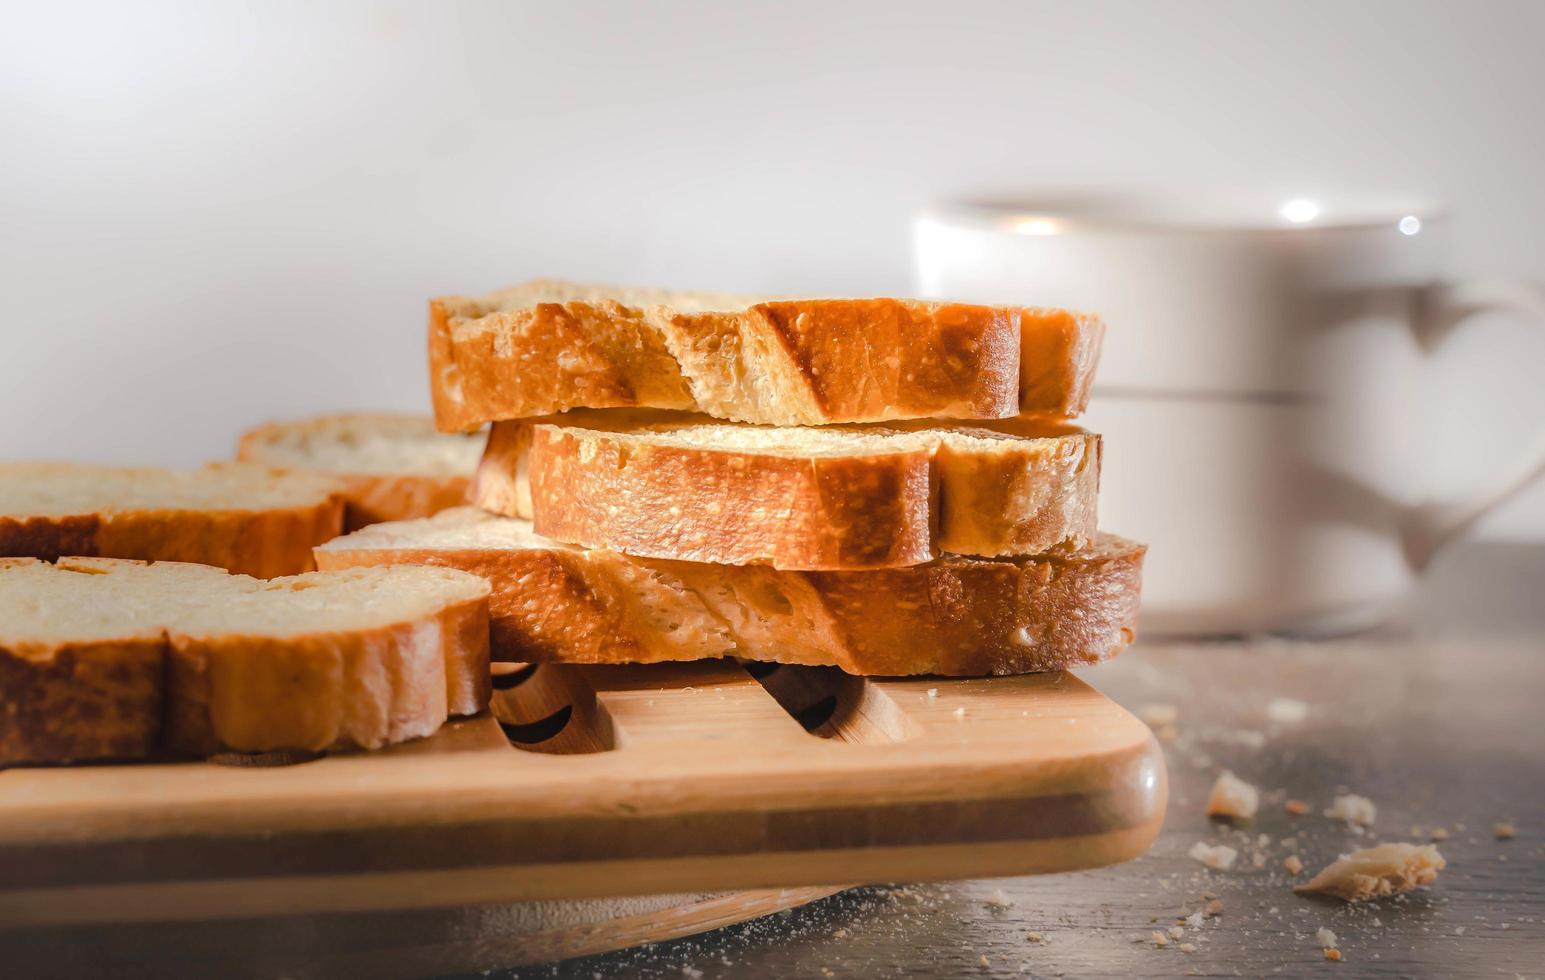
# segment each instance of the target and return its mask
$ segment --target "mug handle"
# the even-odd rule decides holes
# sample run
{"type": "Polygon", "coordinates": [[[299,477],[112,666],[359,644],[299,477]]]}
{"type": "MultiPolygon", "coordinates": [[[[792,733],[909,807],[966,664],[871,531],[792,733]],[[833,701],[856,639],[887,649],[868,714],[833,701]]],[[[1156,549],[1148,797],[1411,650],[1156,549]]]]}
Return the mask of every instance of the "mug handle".
{"type": "MultiPolygon", "coordinates": [[[[1407,561],[1414,570],[1423,570],[1443,547],[1467,533],[1481,518],[1545,475],[1545,425],[1529,449],[1497,480],[1478,491],[1454,501],[1431,502],[1413,507],[1405,515],[1401,536],[1407,561]]],[[[1545,290],[1527,283],[1505,280],[1479,280],[1435,285],[1423,292],[1418,312],[1418,332],[1429,347],[1434,345],[1469,317],[1486,312],[1510,313],[1545,329],[1545,290]]]]}

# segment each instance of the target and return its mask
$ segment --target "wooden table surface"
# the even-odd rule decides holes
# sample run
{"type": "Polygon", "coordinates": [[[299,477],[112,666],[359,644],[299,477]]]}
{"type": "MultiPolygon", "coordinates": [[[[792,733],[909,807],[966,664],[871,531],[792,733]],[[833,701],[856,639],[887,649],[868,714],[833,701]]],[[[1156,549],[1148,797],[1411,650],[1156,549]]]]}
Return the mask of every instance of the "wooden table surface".
{"type": "Polygon", "coordinates": [[[1539,977],[1545,973],[1545,547],[1474,545],[1443,557],[1403,620],[1372,635],[1311,645],[1270,638],[1183,646],[1142,643],[1116,661],[1080,675],[1130,709],[1163,702],[1179,707],[1178,736],[1166,744],[1172,794],[1164,833],[1149,855],[1125,865],[1079,874],[852,890],[794,911],[686,940],[510,973],[507,977],[777,977],[1240,976],[1539,977]],[[1297,852],[1311,873],[1346,851],[1378,841],[1405,841],[1440,826],[1451,836],[1439,845],[1449,864],[1429,891],[1355,907],[1294,896],[1281,861],[1297,852]],[[1259,816],[1244,830],[1210,823],[1203,813],[1207,789],[1223,767],[1262,788],[1259,816]],[[1376,824],[1361,837],[1320,813],[1342,791],[1368,796],[1379,806],[1376,824]],[[1222,912],[1161,949],[1148,937],[1205,906],[1208,894],[1222,902],[1222,912]],[[1196,841],[1225,842],[1241,851],[1234,870],[1210,871],[1186,855],[1196,841]],[[1266,706],[1276,696],[1307,702],[1310,716],[1299,724],[1273,723],[1266,706]],[[1314,934],[1321,925],[1336,932],[1344,961],[1327,963],[1314,934]],[[1287,796],[1311,802],[1311,814],[1293,818],[1281,806],[1287,796]],[[1514,840],[1497,840],[1492,827],[1502,820],[1517,826],[1514,840]]]}

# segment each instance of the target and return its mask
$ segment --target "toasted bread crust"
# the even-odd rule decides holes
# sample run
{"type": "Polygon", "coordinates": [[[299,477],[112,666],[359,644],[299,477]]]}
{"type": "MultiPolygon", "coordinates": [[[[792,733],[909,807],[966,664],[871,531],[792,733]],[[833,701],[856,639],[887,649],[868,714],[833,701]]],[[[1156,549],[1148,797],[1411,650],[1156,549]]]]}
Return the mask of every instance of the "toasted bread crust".
{"type": "Polygon", "coordinates": [[[726,309],[705,311],[694,294],[655,293],[629,297],[638,291],[538,281],[484,297],[443,297],[430,303],[429,347],[431,386],[437,424],[446,431],[469,430],[490,421],[533,417],[579,408],[653,408],[699,411],[715,417],[762,424],[807,425],[923,418],[996,419],[1024,412],[1073,417],[1085,408],[1105,326],[1097,317],[1062,310],[889,299],[755,300],[715,297],[726,309]]]}
{"type": "MultiPolygon", "coordinates": [[[[473,714],[486,708],[490,694],[487,598],[478,582],[457,583],[457,598],[446,597],[431,614],[379,626],[268,635],[238,632],[188,634],[171,625],[125,625],[122,636],[85,640],[20,640],[0,642],[0,766],[105,759],[142,759],[164,752],[207,754],[220,752],[317,751],[376,747],[430,734],[451,716],[473,714]]],[[[142,562],[66,557],[57,567],[112,574],[146,565],[142,562]]],[[[0,559],[0,575],[9,567],[33,563],[32,559],[0,559]]],[[[313,582],[287,579],[274,585],[303,590],[313,582]]],[[[202,568],[208,576],[222,576],[215,568],[202,568]]],[[[67,594],[53,600],[67,607],[67,594]]]]}
{"type": "MultiPolygon", "coordinates": [[[[120,510],[67,514],[0,513],[0,556],[37,558],[52,561],[64,556],[120,558],[147,561],[175,561],[211,565],[263,579],[298,573],[314,568],[310,549],[342,531],[344,505],[339,481],[318,477],[285,477],[265,468],[232,466],[237,480],[268,479],[288,481],[285,496],[262,505],[250,500],[235,508],[214,492],[206,505],[188,502],[173,506],[133,505],[120,510]]],[[[7,478],[45,494],[54,492],[56,478],[141,480],[167,477],[168,471],[46,464],[16,464],[4,467],[7,478]]],[[[222,463],[200,472],[220,470],[222,463]]]]}
{"type": "Polygon", "coordinates": [[[669,435],[690,425],[644,414],[637,423],[614,421],[635,415],[580,412],[539,421],[495,423],[472,496],[488,512],[535,519],[537,533],[565,542],[646,557],[799,570],[877,569],[919,565],[944,552],[990,556],[1038,553],[1085,544],[1095,534],[1100,437],[1071,427],[1008,422],[988,428],[824,429],[822,433],[858,433],[848,454],[673,444],[669,435]]]}
{"type": "Polygon", "coordinates": [[[734,655],[775,662],[835,666],[854,674],[975,676],[1053,670],[1093,663],[1116,654],[1134,639],[1145,547],[1105,534],[1089,549],[1067,555],[993,560],[946,557],[918,567],[868,572],[800,572],[631,558],[613,552],[572,548],[534,538],[523,546],[411,544],[415,537],[431,541],[437,522],[529,524],[458,509],[431,520],[381,526],[392,540],[361,532],[319,547],[316,560],[323,569],[386,564],[432,564],[469,570],[489,580],[494,659],[514,661],[589,663],[650,662],[734,655]]]}
{"type": "Polygon", "coordinates": [[[433,734],[450,715],[476,713],[488,704],[488,644],[486,599],[446,606],[429,619],[366,630],[349,630],[285,638],[231,635],[198,637],[172,632],[169,645],[165,747],[174,752],[201,755],[232,751],[371,749],[433,734]]]}
{"type": "Polygon", "coordinates": [[[0,765],[45,763],[83,759],[147,757],[158,743],[162,727],[164,636],[156,636],[59,644],[45,649],[35,646],[0,647],[0,765]]]}
{"type": "MultiPolygon", "coordinates": [[[[373,523],[424,517],[467,502],[471,481],[470,474],[404,472],[400,473],[354,472],[327,467],[319,460],[315,466],[289,468],[326,473],[339,481],[344,502],[344,531],[353,531],[373,523]]],[[[395,430],[416,422],[428,423],[418,417],[381,414],[350,414],[266,423],[244,432],[238,443],[236,459],[281,469],[287,468],[271,449],[299,432],[321,438],[331,430],[350,426],[367,430],[378,426],[384,439],[395,430]]]]}
{"type": "Polygon", "coordinates": [[[106,557],[155,561],[177,561],[211,565],[264,579],[303,572],[314,568],[310,549],[343,531],[343,500],[331,497],[308,507],[252,511],[146,510],[107,515],[16,518],[0,516],[0,555],[54,560],[62,556],[106,557]]]}
{"type": "Polygon", "coordinates": [[[1081,553],[1000,560],[947,557],[922,566],[867,572],[781,572],[775,569],[650,560],[596,550],[575,549],[530,535],[530,523],[457,508],[428,521],[406,521],[351,535],[317,548],[317,565],[326,569],[383,564],[437,564],[483,575],[493,587],[490,597],[494,661],[579,663],[649,663],[731,655],[774,662],[838,667],[854,674],[986,675],[1063,669],[1113,657],[1136,636],[1144,547],[1107,534],[1081,553]],[[513,529],[514,543],[436,543],[436,529],[458,525],[513,529]]]}

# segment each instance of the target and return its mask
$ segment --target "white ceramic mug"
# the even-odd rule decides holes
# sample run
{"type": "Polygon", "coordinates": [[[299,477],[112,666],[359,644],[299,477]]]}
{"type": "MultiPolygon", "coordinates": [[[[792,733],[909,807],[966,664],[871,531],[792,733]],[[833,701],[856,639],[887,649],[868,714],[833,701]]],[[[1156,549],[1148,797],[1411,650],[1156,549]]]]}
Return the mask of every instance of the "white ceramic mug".
{"type": "Polygon", "coordinates": [[[1074,198],[934,208],[915,222],[916,287],[923,296],[1078,307],[1102,312],[1110,326],[1086,425],[1106,436],[1100,516],[1106,528],[1149,542],[1142,627],[1151,634],[1214,634],[1262,631],[1340,632],[1375,624],[1395,609],[1433,553],[1545,470],[1545,429],[1534,446],[1487,452],[1487,463],[1466,462],[1474,486],[1454,501],[1432,501],[1430,488],[1457,454],[1430,438],[1430,418],[1488,407],[1447,404],[1430,355],[1454,328],[1475,313],[1502,309],[1545,327],[1545,297],[1534,287],[1500,282],[1453,283],[1443,277],[1443,213],[1420,202],[1359,197],[1338,200],[1212,193],[1074,198]]]}

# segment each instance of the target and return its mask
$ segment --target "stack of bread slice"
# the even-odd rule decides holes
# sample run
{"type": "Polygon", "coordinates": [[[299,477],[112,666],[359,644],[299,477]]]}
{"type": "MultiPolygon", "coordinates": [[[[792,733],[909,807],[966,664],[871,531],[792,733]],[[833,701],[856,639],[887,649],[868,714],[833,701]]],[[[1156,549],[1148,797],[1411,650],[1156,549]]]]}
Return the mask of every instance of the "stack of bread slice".
{"type": "Polygon", "coordinates": [[[853,673],[979,675],[1058,669],[1097,661],[1119,652],[1134,636],[1144,549],[1096,526],[1101,439],[1069,423],[1085,406],[1104,328],[1096,317],[1061,310],[880,299],[756,300],[539,281],[481,298],[446,298],[430,304],[430,374],[437,424],[449,433],[491,426],[469,506],[426,518],[375,524],[316,548],[319,568],[428,563],[472,571],[491,582],[492,656],[500,660],[593,663],[688,660],[723,656],[844,668],[853,673]]]}

